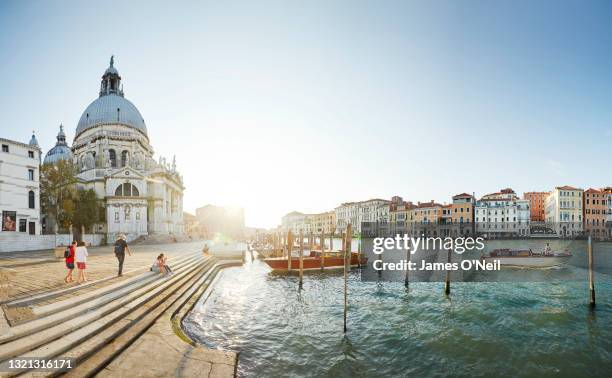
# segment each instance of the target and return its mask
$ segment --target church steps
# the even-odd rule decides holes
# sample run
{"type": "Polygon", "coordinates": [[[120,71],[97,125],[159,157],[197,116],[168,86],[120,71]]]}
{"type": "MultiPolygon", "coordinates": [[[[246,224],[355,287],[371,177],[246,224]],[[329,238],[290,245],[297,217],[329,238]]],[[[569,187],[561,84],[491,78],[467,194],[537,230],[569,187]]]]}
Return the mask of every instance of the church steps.
{"type": "MultiPolygon", "coordinates": [[[[57,323],[78,315],[83,311],[87,311],[94,305],[98,307],[115,299],[123,294],[131,292],[152,282],[158,281],[159,277],[158,273],[148,272],[140,276],[137,276],[129,280],[119,282],[113,285],[101,288],[83,295],[39,307],[35,307],[31,310],[35,317],[12,326],[9,334],[0,335],[0,345],[13,339],[33,333],[57,323]]],[[[178,273],[184,267],[202,260],[202,256],[194,256],[183,261],[174,267],[178,273]]]]}
{"type": "MultiPolygon", "coordinates": [[[[113,341],[119,338],[124,338],[128,334],[136,337],[147,329],[164,310],[170,306],[183,294],[184,290],[197,285],[214,270],[214,261],[204,266],[161,290],[155,295],[149,296],[138,301],[140,303],[130,303],[127,307],[133,307],[128,313],[124,313],[126,309],[122,308],[118,310],[119,317],[107,317],[99,319],[92,323],[44,346],[26,353],[28,357],[49,358],[58,356],[76,359],[76,366],[80,366],[83,361],[93,356],[98,358],[100,351],[110,345],[118,345],[113,341]]],[[[63,374],[60,372],[23,372],[25,376],[57,376],[63,374]]],[[[76,368],[68,374],[78,377],[87,376],[81,368],[75,376],[76,368]]]]}
{"type": "Polygon", "coordinates": [[[183,292],[176,292],[161,306],[143,313],[142,319],[138,323],[131,322],[122,326],[118,326],[114,330],[109,329],[104,332],[111,331],[106,335],[99,335],[104,336],[105,340],[94,340],[85,342],[91,344],[85,351],[71,350],[63,356],[76,358],[76,368],[67,373],[65,377],[92,377],[101,371],[135,341],[157,322],[163,320],[168,327],[173,328],[174,324],[170,322],[170,318],[180,310],[184,308],[186,304],[191,304],[191,309],[201,294],[210,284],[222,268],[229,266],[242,264],[239,262],[225,261],[217,263],[208,269],[206,273],[196,280],[183,292]]]}
{"type": "MultiPolygon", "coordinates": [[[[78,296],[53,303],[45,305],[32,307],[32,311],[35,316],[35,319],[51,315],[52,314],[70,308],[99,297],[107,293],[122,289],[135,289],[143,286],[150,282],[157,280],[159,277],[159,273],[147,271],[139,275],[124,281],[121,281],[115,284],[105,286],[78,296]]],[[[196,256],[192,256],[177,263],[174,263],[171,267],[174,271],[193,263],[202,260],[201,255],[196,256]]]]}
{"type": "Polygon", "coordinates": [[[215,264],[207,269],[201,276],[194,279],[187,285],[185,285],[186,290],[173,292],[169,297],[162,301],[162,305],[152,308],[141,308],[134,312],[134,316],[139,316],[137,320],[123,319],[124,324],[113,325],[93,339],[88,340],[77,347],[63,354],[64,356],[76,359],[76,368],[67,373],[65,377],[92,377],[126,349],[145,332],[163,315],[173,308],[183,303],[202,285],[216,275],[219,269],[219,264],[215,264]]]}
{"type": "Polygon", "coordinates": [[[156,295],[174,283],[187,277],[195,271],[212,263],[208,260],[179,269],[173,276],[163,279],[159,279],[149,285],[130,292],[123,296],[123,291],[118,295],[114,293],[105,294],[99,302],[95,300],[50,316],[33,321],[24,325],[30,327],[15,330],[19,332],[12,332],[9,341],[5,338],[0,346],[0,361],[26,352],[76,331],[101,318],[108,316],[119,319],[126,314],[133,310],[144,301],[156,295]]]}
{"type": "MultiPolygon", "coordinates": [[[[51,291],[44,292],[39,294],[24,296],[25,297],[11,299],[0,303],[9,307],[24,306],[44,301],[73,292],[94,286],[116,278],[117,276],[113,275],[101,279],[70,287],[51,291]]],[[[181,257],[177,259],[173,259],[169,262],[175,265],[184,260],[196,256],[201,255],[201,253],[195,253],[181,257]]],[[[126,275],[135,272],[141,271],[146,272],[149,267],[143,267],[123,272],[126,275]]],[[[130,279],[123,281],[126,282],[130,279]]]]}

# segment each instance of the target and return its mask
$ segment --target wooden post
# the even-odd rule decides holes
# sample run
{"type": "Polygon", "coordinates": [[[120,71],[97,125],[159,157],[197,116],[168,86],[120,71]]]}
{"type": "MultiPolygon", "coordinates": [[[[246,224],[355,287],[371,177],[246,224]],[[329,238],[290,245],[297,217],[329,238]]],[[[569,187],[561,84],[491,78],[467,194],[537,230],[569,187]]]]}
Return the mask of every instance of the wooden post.
{"type": "Polygon", "coordinates": [[[595,307],[596,302],[595,301],[595,290],[594,277],[593,266],[594,262],[593,260],[592,239],[589,234],[588,241],[588,255],[589,277],[589,283],[590,305],[591,308],[595,307]]]}
{"type": "Polygon", "coordinates": [[[358,260],[358,268],[361,268],[361,248],[362,250],[361,235],[358,241],[358,252],[357,256],[358,260]]]}
{"type": "Polygon", "coordinates": [[[344,325],[343,329],[345,334],[347,331],[347,324],[348,302],[348,267],[350,264],[350,250],[351,240],[349,235],[352,235],[352,229],[350,223],[347,227],[345,246],[344,253],[344,325]]]}
{"type": "MultiPolygon", "coordinates": [[[[450,270],[447,270],[446,272],[445,287],[445,295],[447,295],[447,297],[450,293],[450,270]]],[[[449,249],[448,252],[447,262],[450,263],[451,261],[451,249],[449,249]]]]}
{"type": "Polygon", "coordinates": [[[324,241],[325,240],[324,231],[321,235],[321,249],[320,264],[321,270],[324,270],[325,250],[324,241]]]}
{"type": "Polygon", "coordinates": [[[410,248],[407,248],[406,259],[407,265],[405,275],[405,287],[407,288],[409,285],[409,270],[411,253],[410,252],[410,248]]]}
{"type": "Polygon", "coordinates": [[[335,233],[335,229],[330,229],[330,252],[333,252],[333,238],[335,233]]]}
{"type": "Polygon", "coordinates": [[[302,232],[300,232],[299,246],[300,250],[299,265],[299,288],[302,289],[303,283],[303,253],[304,253],[302,232]]]}
{"type": "Polygon", "coordinates": [[[292,261],[291,256],[293,241],[292,232],[288,230],[287,237],[287,263],[288,275],[290,274],[291,270],[292,261]]]}
{"type": "Polygon", "coordinates": [[[341,247],[341,251],[344,252],[345,250],[345,241],[346,243],[345,235],[346,235],[345,233],[341,233],[341,241],[342,239],[341,247]]]}

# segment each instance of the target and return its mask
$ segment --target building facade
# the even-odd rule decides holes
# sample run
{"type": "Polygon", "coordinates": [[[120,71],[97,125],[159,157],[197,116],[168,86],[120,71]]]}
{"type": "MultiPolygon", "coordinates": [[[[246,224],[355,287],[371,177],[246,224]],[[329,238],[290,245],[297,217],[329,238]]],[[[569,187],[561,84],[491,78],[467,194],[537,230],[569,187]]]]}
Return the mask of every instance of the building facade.
{"type": "Polygon", "coordinates": [[[77,176],[82,189],[93,189],[104,204],[106,215],[106,223],[95,225],[95,231],[106,233],[108,240],[114,240],[118,234],[126,234],[129,240],[142,235],[157,234],[181,235],[184,231],[183,216],[183,180],[176,167],[175,158],[170,164],[162,156],[156,161],[153,157],[154,151],[149,139],[144,119],[134,104],[125,98],[120,76],[111,57],[110,65],[103,74],[97,98],[84,110],[77,126],[72,147],[73,162],[78,168],[77,176]]]}
{"type": "Polygon", "coordinates": [[[530,205],[530,216],[532,222],[545,222],[545,200],[549,193],[547,192],[527,192],[523,194],[523,199],[528,200],[530,205]]]}
{"type": "Polygon", "coordinates": [[[608,195],[602,190],[601,190],[591,188],[584,191],[583,196],[583,208],[584,230],[585,233],[597,239],[603,239],[608,237],[608,231],[606,225],[607,215],[608,217],[608,195]]]}
{"type": "Polygon", "coordinates": [[[0,213],[2,217],[2,222],[0,230],[0,235],[6,233],[20,233],[28,235],[41,235],[40,194],[40,184],[39,179],[40,173],[41,151],[34,135],[28,144],[1,138],[0,139],[0,213]]]}
{"type": "Polygon", "coordinates": [[[486,234],[492,237],[520,237],[529,236],[530,232],[530,221],[531,215],[529,201],[524,199],[520,199],[511,188],[506,188],[498,192],[485,195],[475,203],[475,224],[476,232],[482,234],[486,234]]]}
{"type": "Polygon", "coordinates": [[[567,186],[555,187],[550,193],[545,200],[545,219],[547,223],[551,225],[559,237],[574,237],[583,234],[583,189],[567,186]]]}
{"type": "Polygon", "coordinates": [[[452,197],[451,213],[452,230],[451,235],[455,237],[463,235],[469,235],[474,233],[474,210],[475,200],[474,196],[466,193],[461,193],[452,197]]]}

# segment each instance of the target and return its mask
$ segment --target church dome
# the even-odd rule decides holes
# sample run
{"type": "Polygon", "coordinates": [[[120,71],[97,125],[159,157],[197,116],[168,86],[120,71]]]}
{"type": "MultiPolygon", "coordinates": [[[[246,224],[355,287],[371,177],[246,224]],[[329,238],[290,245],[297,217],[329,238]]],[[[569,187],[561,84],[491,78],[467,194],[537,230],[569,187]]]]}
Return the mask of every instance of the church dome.
{"type": "Polygon", "coordinates": [[[76,136],[88,129],[100,125],[118,124],[131,127],[136,129],[147,135],[146,125],[142,116],[133,103],[118,94],[107,94],[93,101],[85,110],[80,118],[76,131],[76,136]]]}
{"type": "Polygon", "coordinates": [[[68,161],[72,160],[72,153],[66,142],[66,138],[65,134],[63,130],[63,125],[60,125],[60,130],[57,136],[57,141],[55,146],[49,150],[45,156],[44,160],[44,164],[53,164],[59,161],[64,160],[68,161]]]}
{"type": "Polygon", "coordinates": [[[114,66],[114,57],[111,57],[110,65],[103,75],[98,99],[94,100],[85,110],[79,120],[76,131],[75,137],[77,137],[86,130],[99,125],[121,125],[131,127],[138,130],[146,136],[147,134],[146,126],[142,116],[134,104],[125,98],[121,85],[121,78],[117,70],[114,66]]]}

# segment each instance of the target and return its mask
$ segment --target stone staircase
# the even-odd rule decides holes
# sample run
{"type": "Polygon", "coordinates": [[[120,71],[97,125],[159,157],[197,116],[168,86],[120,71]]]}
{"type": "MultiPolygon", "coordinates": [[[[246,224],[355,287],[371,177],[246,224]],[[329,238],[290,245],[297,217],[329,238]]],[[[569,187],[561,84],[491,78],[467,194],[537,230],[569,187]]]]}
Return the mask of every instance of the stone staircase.
{"type": "Polygon", "coordinates": [[[181,324],[184,317],[209,286],[220,269],[229,266],[240,265],[241,261],[229,260],[221,261],[198,252],[185,255],[169,261],[175,274],[164,276],[148,271],[115,283],[99,284],[82,293],[73,288],[49,292],[5,303],[4,306],[28,306],[32,315],[26,320],[0,329],[0,363],[15,358],[31,357],[48,359],[58,357],[75,359],[76,367],[68,372],[45,372],[24,370],[7,373],[0,372],[0,377],[17,376],[58,376],[89,377],[103,375],[132,377],[137,376],[196,376],[207,370],[213,376],[234,376],[237,357],[236,353],[212,350],[195,345],[182,331],[181,324]],[[67,299],[64,294],[66,290],[75,291],[67,299]]]}

